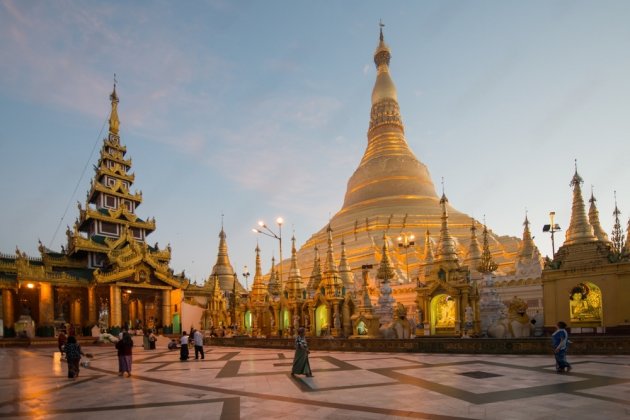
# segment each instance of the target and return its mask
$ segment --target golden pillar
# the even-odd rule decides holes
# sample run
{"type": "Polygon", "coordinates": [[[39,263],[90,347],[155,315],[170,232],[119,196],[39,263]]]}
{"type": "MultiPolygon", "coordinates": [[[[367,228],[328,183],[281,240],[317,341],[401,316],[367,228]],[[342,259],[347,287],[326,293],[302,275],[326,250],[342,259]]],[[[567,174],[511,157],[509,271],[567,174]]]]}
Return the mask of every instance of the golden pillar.
{"type": "Polygon", "coordinates": [[[49,325],[53,323],[54,319],[54,313],[53,294],[52,285],[49,283],[40,283],[39,294],[39,319],[38,321],[39,325],[49,325]]]}
{"type": "Polygon", "coordinates": [[[97,324],[97,313],[95,293],[95,289],[92,285],[92,287],[88,287],[88,319],[88,324],[93,326],[97,324]]]}
{"type": "Polygon", "coordinates": [[[164,326],[172,324],[171,313],[171,290],[163,290],[162,295],[162,325],[164,326]]]}
{"type": "Polygon", "coordinates": [[[8,327],[13,328],[15,320],[14,319],[14,299],[13,292],[9,289],[3,289],[2,292],[3,314],[3,319],[4,327],[8,327]]]}
{"type": "Polygon", "coordinates": [[[137,311],[139,300],[137,299],[129,302],[129,316],[131,323],[132,328],[135,328],[136,323],[134,322],[137,318],[137,311]]]}
{"type": "Polygon", "coordinates": [[[145,327],[145,318],[144,303],[142,300],[138,300],[137,303],[137,317],[142,323],[143,327],[145,327]]]}
{"type": "Polygon", "coordinates": [[[120,287],[111,284],[110,289],[110,293],[111,325],[121,327],[122,321],[121,293],[120,287]]]}
{"type": "Polygon", "coordinates": [[[71,320],[72,324],[78,325],[82,325],[82,313],[81,315],[82,309],[81,300],[77,298],[76,298],[72,300],[71,305],[71,320]]]}

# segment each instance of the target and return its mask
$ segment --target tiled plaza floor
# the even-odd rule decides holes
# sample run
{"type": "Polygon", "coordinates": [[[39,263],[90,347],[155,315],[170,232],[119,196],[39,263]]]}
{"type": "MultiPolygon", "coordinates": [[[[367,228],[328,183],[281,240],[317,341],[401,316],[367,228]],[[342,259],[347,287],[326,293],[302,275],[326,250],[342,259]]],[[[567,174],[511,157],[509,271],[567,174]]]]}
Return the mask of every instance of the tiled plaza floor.
{"type": "Polygon", "coordinates": [[[94,356],[88,368],[83,368],[77,381],[67,380],[67,366],[51,348],[0,349],[0,417],[115,419],[150,418],[158,420],[250,418],[343,419],[419,418],[424,419],[625,419],[630,420],[630,356],[568,356],[574,368],[570,374],[555,374],[552,356],[532,356],[323,352],[312,351],[310,361],[315,376],[311,378],[289,376],[293,352],[264,349],[207,347],[205,360],[179,362],[177,351],[168,351],[163,344],[158,350],[146,351],[139,347],[134,348],[132,377],[128,378],[117,377],[117,357],[113,346],[83,347],[94,356]]]}

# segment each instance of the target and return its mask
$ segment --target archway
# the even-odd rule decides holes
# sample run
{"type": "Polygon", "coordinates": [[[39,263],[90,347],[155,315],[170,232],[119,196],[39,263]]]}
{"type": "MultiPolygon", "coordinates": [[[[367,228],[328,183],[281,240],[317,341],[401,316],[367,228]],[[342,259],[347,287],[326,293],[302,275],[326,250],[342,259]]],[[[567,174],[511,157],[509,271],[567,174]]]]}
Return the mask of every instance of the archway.
{"type": "Polygon", "coordinates": [[[251,333],[252,327],[252,315],[251,311],[247,310],[244,315],[244,326],[245,330],[249,333],[251,333]]]}
{"type": "Polygon", "coordinates": [[[329,326],[328,317],[328,307],[324,304],[320,304],[316,309],[315,314],[315,318],[316,336],[321,336],[323,331],[327,331],[329,326]]]}
{"type": "Polygon", "coordinates": [[[449,331],[454,329],[455,325],[455,317],[456,319],[454,300],[450,295],[444,294],[440,294],[433,297],[430,306],[431,334],[437,334],[449,332],[449,331]]]}
{"type": "Polygon", "coordinates": [[[285,307],[282,311],[281,318],[281,324],[280,329],[283,331],[288,328],[290,328],[290,311],[287,309],[285,307]]]}

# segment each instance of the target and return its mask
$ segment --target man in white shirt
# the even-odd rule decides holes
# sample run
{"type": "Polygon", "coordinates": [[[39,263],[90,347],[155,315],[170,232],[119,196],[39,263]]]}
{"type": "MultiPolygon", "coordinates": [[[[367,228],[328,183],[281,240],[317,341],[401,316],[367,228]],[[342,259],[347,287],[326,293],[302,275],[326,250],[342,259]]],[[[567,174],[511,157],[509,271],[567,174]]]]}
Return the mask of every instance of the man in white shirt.
{"type": "Polygon", "coordinates": [[[203,346],[203,335],[200,330],[195,330],[193,336],[195,351],[195,357],[196,361],[199,358],[199,354],[201,354],[201,359],[205,358],[203,346]]]}

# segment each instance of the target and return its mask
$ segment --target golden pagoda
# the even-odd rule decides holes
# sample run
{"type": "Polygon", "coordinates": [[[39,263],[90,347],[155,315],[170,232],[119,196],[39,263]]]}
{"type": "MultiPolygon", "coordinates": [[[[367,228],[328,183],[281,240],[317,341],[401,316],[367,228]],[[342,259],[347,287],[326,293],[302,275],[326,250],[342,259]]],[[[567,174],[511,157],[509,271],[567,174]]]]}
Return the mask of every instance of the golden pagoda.
{"type": "MultiPolygon", "coordinates": [[[[358,167],[348,181],[343,206],[330,220],[329,224],[333,231],[333,241],[336,245],[344,241],[344,261],[351,269],[357,282],[361,268],[368,265],[373,267],[369,273],[371,288],[377,291],[380,287],[376,282],[376,268],[380,260],[383,241],[388,241],[393,277],[389,279],[396,300],[405,304],[411,313],[415,313],[415,289],[417,281],[424,277],[427,260],[421,256],[433,253],[424,244],[418,243],[409,250],[395,244],[395,239],[402,234],[419,236],[423,232],[438,232],[442,226],[442,210],[441,198],[437,194],[427,166],[417,159],[407,143],[396,90],[390,71],[391,50],[384,40],[382,26],[374,58],[376,69],[376,78],[371,97],[371,109],[367,137],[367,146],[358,167]]],[[[439,239],[439,258],[447,259],[452,262],[464,260],[471,250],[471,217],[457,210],[445,200],[444,205],[449,217],[449,237],[438,236],[425,240],[426,245],[439,239]]],[[[498,236],[488,231],[490,252],[499,266],[498,274],[513,273],[520,241],[517,237],[498,236]]],[[[313,262],[314,249],[328,242],[328,227],[324,227],[309,238],[298,252],[298,259],[305,277],[315,280],[312,271],[317,273],[316,258],[313,262]]],[[[475,262],[475,243],[469,262],[475,262]]]]}
{"type": "Polygon", "coordinates": [[[30,318],[36,327],[38,335],[51,335],[54,326],[69,324],[75,329],[88,329],[94,326],[113,329],[125,326],[132,328],[163,328],[167,332],[181,323],[179,303],[184,289],[188,287],[189,281],[183,273],[176,276],[170,268],[171,248],[147,244],[146,239],[156,226],[154,219],[142,219],[135,213],[142,202],[142,192],[130,192],[136,176],[130,172],[133,162],[126,157],[126,147],[120,142],[118,108],[119,100],[115,84],[110,96],[111,106],[108,136],[104,140],[85,204],[78,203],[79,216],[73,226],[67,229],[67,246],[57,253],[39,244],[40,258],[32,258],[17,249],[15,257],[2,254],[0,268],[0,285],[2,289],[4,330],[13,328],[17,318],[24,320],[30,318]]]}

